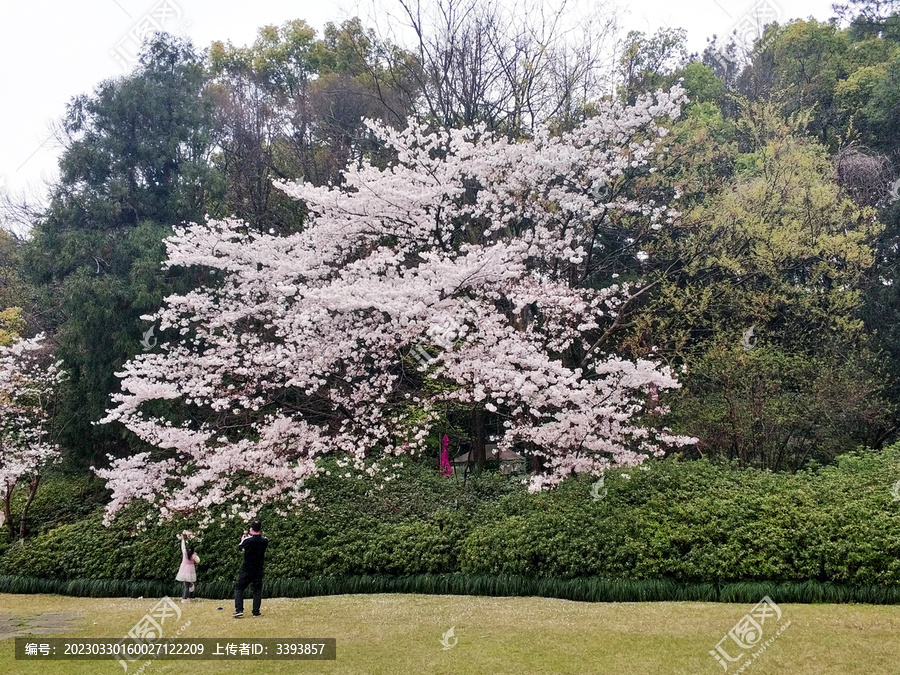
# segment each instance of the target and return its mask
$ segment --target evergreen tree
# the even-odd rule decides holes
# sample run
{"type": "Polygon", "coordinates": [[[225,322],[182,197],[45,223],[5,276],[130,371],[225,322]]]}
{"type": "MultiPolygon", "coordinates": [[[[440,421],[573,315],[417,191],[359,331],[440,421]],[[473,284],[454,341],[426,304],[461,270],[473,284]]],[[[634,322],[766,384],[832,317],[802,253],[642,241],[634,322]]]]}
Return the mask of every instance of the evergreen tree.
{"type": "Polygon", "coordinates": [[[78,96],[69,105],[63,122],[67,140],[60,162],[60,179],[52,188],[48,207],[37,223],[24,253],[26,269],[42,290],[40,302],[46,327],[56,334],[59,354],[71,376],[61,400],[57,422],[61,441],[82,460],[128,451],[120,430],[92,425],[102,417],[117,383],[114,372],[142,349],[142,335],[150,326],[139,317],[156,309],[167,295],[192,283],[189,272],[165,272],[160,265],[165,256],[163,240],[177,224],[202,221],[207,210],[213,210],[217,181],[209,166],[213,110],[204,90],[204,66],[190,43],[162,34],[144,47],[137,70],[127,77],[102,82],[91,95],[78,96]]]}

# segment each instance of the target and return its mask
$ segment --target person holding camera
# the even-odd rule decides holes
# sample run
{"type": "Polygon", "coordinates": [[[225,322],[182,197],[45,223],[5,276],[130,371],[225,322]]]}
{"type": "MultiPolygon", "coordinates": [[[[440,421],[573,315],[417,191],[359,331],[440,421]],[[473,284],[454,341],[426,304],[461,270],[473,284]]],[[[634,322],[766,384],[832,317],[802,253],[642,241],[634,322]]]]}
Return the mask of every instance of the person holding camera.
{"type": "Polygon", "coordinates": [[[252,612],[253,616],[260,616],[262,593],[262,583],[265,551],[268,545],[268,539],[261,534],[261,524],[258,520],[251,523],[249,532],[244,531],[238,548],[244,555],[242,567],[235,582],[235,611],[232,617],[239,618],[243,616],[243,595],[248,585],[252,585],[253,591],[252,612]]]}

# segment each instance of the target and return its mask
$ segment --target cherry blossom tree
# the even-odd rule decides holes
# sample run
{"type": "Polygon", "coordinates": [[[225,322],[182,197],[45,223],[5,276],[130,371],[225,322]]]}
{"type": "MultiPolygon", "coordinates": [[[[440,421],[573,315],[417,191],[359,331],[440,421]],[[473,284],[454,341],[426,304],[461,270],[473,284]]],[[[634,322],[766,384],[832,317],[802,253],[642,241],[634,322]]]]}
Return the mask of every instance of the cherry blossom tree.
{"type": "Polygon", "coordinates": [[[646,172],[666,133],[662,120],[679,115],[684,93],[677,89],[639,98],[631,107],[604,102],[597,114],[572,131],[558,134],[541,127],[531,139],[513,143],[480,127],[431,131],[420,125],[397,131],[370,121],[369,129],[395,153],[396,161],[385,169],[363,162],[347,167],[342,185],[321,187],[302,182],[278,183],[280,190],[306,203],[311,215],[307,230],[288,236],[261,235],[234,218],[179,228],[167,242],[168,266],[202,267],[214,281],[188,294],[170,297],[152,319],[171,339],[125,364],[121,390],[104,422],[120,422],[154,448],[98,470],[113,491],[108,517],[136,499],[153,503],[164,518],[230,504],[235,513],[246,517],[266,501],[297,505],[310,496],[303,479],[318,473],[317,458],[336,453],[373,477],[389,475],[394,456],[419,452],[446,406],[474,406],[503,421],[499,449],[519,444],[540,460],[541,470],[531,477],[531,490],[552,486],[573,472],[601,473],[611,466],[633,465],[673,444],[693,442],[647,423],[648,394],[679,386],[670,370],[647,360],[630,362],[607,352],[607,339],[628,305],[645,290],[636,283],[614,283],[613,262],[627,255],[638,267],[646,257],[639,244],[678,215],[668,204],[634,199],[623,186],[646,172]],[[622,248],[610,251],[610,232],[622,248]]]}
{"type": "Polygon", "coordinates": [[[29,480],[28,495],[21,515],[20,526],[20,537],[24,537],[27,512],[40,484],[42,470],[60,456],[60,448],[51,438],[49,424],[52,403],[57,386],[65,376],[60,362],[55,360],[42,334],[30,339],[16,338],[10,345],[0,346],[0,484],[3,490],[3,520],[9,529],[10,537],[15,536],[11,513],[11,499],[16,486],[23,480],[29,480]]]}

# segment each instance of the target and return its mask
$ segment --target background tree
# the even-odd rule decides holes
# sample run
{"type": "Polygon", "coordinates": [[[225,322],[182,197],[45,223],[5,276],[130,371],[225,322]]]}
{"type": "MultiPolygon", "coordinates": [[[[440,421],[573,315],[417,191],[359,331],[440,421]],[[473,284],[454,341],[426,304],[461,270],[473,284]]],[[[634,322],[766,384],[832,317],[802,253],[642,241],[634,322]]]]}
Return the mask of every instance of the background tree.
{"type": "Polygon", "coordinates": [[[895,0],[850,0],[849,2],[832,4],[837,17],[844,23],[849,23],[851,33],[854,37],[861,38],[877,36],[897,41],[900,36],[900,3],[895,0]]]}
{"type": "Polygon", "coordinates": [[[664,28],[650,36],[638,31],[630,31],[626,37],[620,60],[620,77],[619,94],[626,102],[633,103],[637,95],[672,86],[674,73],[687,60],[687,52],[685,47],[686,33],[684,29],[664,28]]]}
{"type": "Polygon", "coordinates": [[[16,340],[25,329],[25,322],[21,316],[22,310],[18,307],[10,307],[0,313],[0,347],[8,346],[16,340]]]}
{"type": "Polygon", "coordinates": [[[832,179],[832,167],[822,146],[798,138],[797,127],[787,127],[771,105],[748,105],[736,125],[729,126],[721,119],[701,117],[706,111],[701,105],[676,127],[669,156],[677,159],[688,151],[702,169],[691,171],[673,161],[675,184],[685,190],[685,210],[672,238],[663,238],[649,248],[653,259],[666,264],[666,273],[626,342],[640,356],[653,344],[669,363],[685,366],[688,373],[680,402],[673,407],[681,429],[701,438],[700,451],[770,468],[798,468],[812,457],[823,462],[859,442],[872,442],[884,427],[886,411],[878,362],[860,321],[864,280],[875,259],[874,245],[881,228],[872,209],[855,205],[832,179]],[[710,161],[719,152],[719,163],[731,163],[731,176],[709,172],[710,161]],[[697,134],[705,121],[720,128],[717,133],[697,134]],[[730,148],[716,137],[732,138],[730,148]]]}
{"type": "Polygon", "coordinates": [[[442,128],[482,123],[513,138],[529,133],[540,124],[551,121],[566,125],[582,120],[586,109],[611,92],[616,14],[601,4],[579,13],[564,4],[520,3],[513,7],[477,0],[400,0],[400,18],[415,34],[415,44],[409,48],[417,58],[395,65],[391,71],[406,81],[414,82],[421,97],[416,118],[442,128]]]}
{"type": "Polygon", "coordinates": [[[216,179],[208,164],[213,111],[204,93],[203,65],[189,44],[168,36],[160,36],[143,50],[139,66],[132,75],[100,84],[92,96],[79,96],[69,105],[65,119],[66,145],[60,161],[60,181],[51,189],[49,206],[34,227],[24,253],[26,270],[42,291],[40,327],[55,334],[60,358],[64,359],[71,374],[59,407],[58,428],[61,441],[81,459],[125,451],[122,434],[109,427],[95,427],[118,383],[113,373],[141,348],[142,335],[148,328],[141,315],[155,310],[166,295],[193,282],[187,272],[165,273],[159,269],[164,255],[162,240],[176,223],[203,221],[206,210],[216,213],[216,179]]]}
{"type": "Polygon", "coordinates": [[[751,53],[751,60],[740,76],[738,90],[752,100],[767,100],[780,105],[784,116],[809,113],[807,130],[834,153],[849,145],[860,145],[875,151],[891,153],[897,146],[894,131],[898,121],[894,112],[897,101],[896,73],[900,46],[897,40],[879,34],[855,33],[832,23],[797,20],[783,26],[771,25],[751,53]]]}
{"type": "Polygon", "coordinates": [[[302,177],[320,186],[340,180],[341,169],[351,160],[355,161],[376,149],[362,118],[378,119],[403,124],[413,101],[403,82],[390,81],[385,70],[388,59],[395,63],[406,58],[401,51],[389,44],[379,42],[371,30],[365,30],[358,19],[351,19],[339,26],[328,23],[321,38],[301,19],[260,29],[256,42],[247,48],[214,42],[209,53],[213,92],[217,105],[217,151],[213,160],[225,178],[227,211],[263,231],[287,232],[300,226],[304,216],[303,207],[272,188],[273,181],[302,177]]]}

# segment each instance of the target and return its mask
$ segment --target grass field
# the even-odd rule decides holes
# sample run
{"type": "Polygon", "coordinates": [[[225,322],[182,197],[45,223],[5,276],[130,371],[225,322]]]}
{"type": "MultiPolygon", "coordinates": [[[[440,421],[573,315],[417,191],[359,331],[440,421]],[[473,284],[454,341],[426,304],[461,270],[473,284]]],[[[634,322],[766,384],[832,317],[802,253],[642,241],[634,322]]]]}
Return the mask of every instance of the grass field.
{"type": "MultiPolygon", "coordinates": [[[[169,637],[190,620],[182,638],[333,637],[337,640],[337,661],[154,661],[142,673],[327,673],[403,675],[475,673],[521,675],[544,674],[694,675],[725,672],[708,653],[751,607],[718,603],[581,603],[554,599],[405,595],[351,595],[296,599],[265,599],[261,618],[232,619],[230,602],[199,600],[180,606],[184,614],[163,635],[169,637]],[[453,626],[457,643],[445,650],[439,640],[453,626]]],[[[895,606],[783,604],[780,625],[790,620],[790,626],[743,672],[758,674],[892,674],[900,672],[900,607],[895,606]]],[[[154,599],[95,599],[42,595],[0,595],[0,624],[8,633],[32,630],[59,637],[121,638],[158,600],[154,599]]],[[[0,640],[0,674],[123,673],[122,667],[112,660],[30,663],[14,660],[14,638],[0,640]]],[[[135,673],[143,662],[130,665],[128,673],[135,673]]],[[[737,673],[739,664],[732,664],[727,673],[737,673]]]]}

